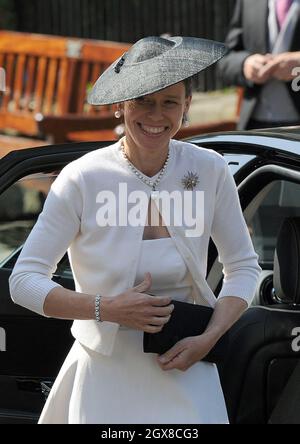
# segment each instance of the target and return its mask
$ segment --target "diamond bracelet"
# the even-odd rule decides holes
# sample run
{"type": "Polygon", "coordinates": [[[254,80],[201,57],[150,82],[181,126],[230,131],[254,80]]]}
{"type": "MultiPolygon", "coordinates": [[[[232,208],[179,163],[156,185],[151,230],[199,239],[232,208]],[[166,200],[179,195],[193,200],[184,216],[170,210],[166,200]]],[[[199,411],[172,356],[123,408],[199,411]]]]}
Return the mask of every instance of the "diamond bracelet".
{"type": "Polygon", "coordinates": [[[101,317],[100,311],[100,307],[101,295],[97,294],[95,298],[95,318],[98,323],[102,322],[101,317]]]}

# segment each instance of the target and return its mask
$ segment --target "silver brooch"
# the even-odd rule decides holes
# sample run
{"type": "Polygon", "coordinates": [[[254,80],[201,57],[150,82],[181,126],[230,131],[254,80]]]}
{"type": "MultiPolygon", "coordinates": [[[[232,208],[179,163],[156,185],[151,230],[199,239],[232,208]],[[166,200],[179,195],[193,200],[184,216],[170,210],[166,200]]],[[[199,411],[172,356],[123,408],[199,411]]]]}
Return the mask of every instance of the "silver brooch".
{"type": "Polygon", "coordinates": [[[198,175],[194,173],[189,171],[184,177],[182,180],[182,182],[184,189],[188,190],[192,190],[196,187],[199,182],[199,177],[198,175]]]}

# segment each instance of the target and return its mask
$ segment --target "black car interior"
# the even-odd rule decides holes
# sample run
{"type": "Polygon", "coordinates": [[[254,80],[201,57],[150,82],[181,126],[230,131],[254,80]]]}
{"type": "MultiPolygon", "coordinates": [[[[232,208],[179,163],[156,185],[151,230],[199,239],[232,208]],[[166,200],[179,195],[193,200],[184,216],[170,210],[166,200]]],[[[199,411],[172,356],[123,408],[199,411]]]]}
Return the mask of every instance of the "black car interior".
{"type": "MultiPolygon", "coordinates": [[[[300,358],[300,351],[294,350],[292,346],[294,338],[293,333],[300,323],[300,218],[286,218],[283,223],[279,233],[275,252],[274,279],[274,289],[280,303],[276,305],[250,307],[247,311],[234,326],[232,330],[230,349],[226,360],[219,369],[222,384],[231,422],[236,424],[243,423],[259,424],[268,422],[291,375],[300,358]]],[[[300,413],[300,405],[297,409],[300,413]]]]}

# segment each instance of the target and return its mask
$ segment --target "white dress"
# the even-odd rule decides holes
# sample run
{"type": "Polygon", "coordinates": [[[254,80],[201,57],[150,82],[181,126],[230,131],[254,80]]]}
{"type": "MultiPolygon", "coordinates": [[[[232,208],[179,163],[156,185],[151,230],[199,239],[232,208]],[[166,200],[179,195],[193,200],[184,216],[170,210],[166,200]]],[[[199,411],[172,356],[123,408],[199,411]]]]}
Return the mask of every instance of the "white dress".
{"type": "MultiPolygon", "coordinates": [[[[184,372],[178,370],[162,371],[156,361],[156,354],[143,354],[143,332],[120,326],[112,355],[106,356],[90,350],[76,341],[66,359],[53,386],[38,423],[123,424],[195,424],[228,423],[227,413],[216,365],[206,362],[198,362],[184,372]]],[[[177,300],[192,301],[192,284],[191,277],[171,237],[152,240],[143,240],[141,254],[135,285],[143,281],[145,271],[151,271],[153,284],[150,291],[151,294],[168,295],[177,300]]]]}

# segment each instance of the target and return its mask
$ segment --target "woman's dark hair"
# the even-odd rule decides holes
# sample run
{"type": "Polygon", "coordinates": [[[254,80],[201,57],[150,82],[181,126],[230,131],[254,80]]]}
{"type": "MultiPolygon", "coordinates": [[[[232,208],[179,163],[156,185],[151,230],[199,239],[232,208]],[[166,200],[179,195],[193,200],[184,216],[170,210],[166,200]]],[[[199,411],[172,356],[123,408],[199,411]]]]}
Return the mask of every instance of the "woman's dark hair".
{"type": "Polygon", "coordinates": [[[193,87],[192,81],[192,77],[189,77],[183,80],[185,87],[186,93],[186,97],[188,97],[192,95],[192,85],[193,87]]]}

